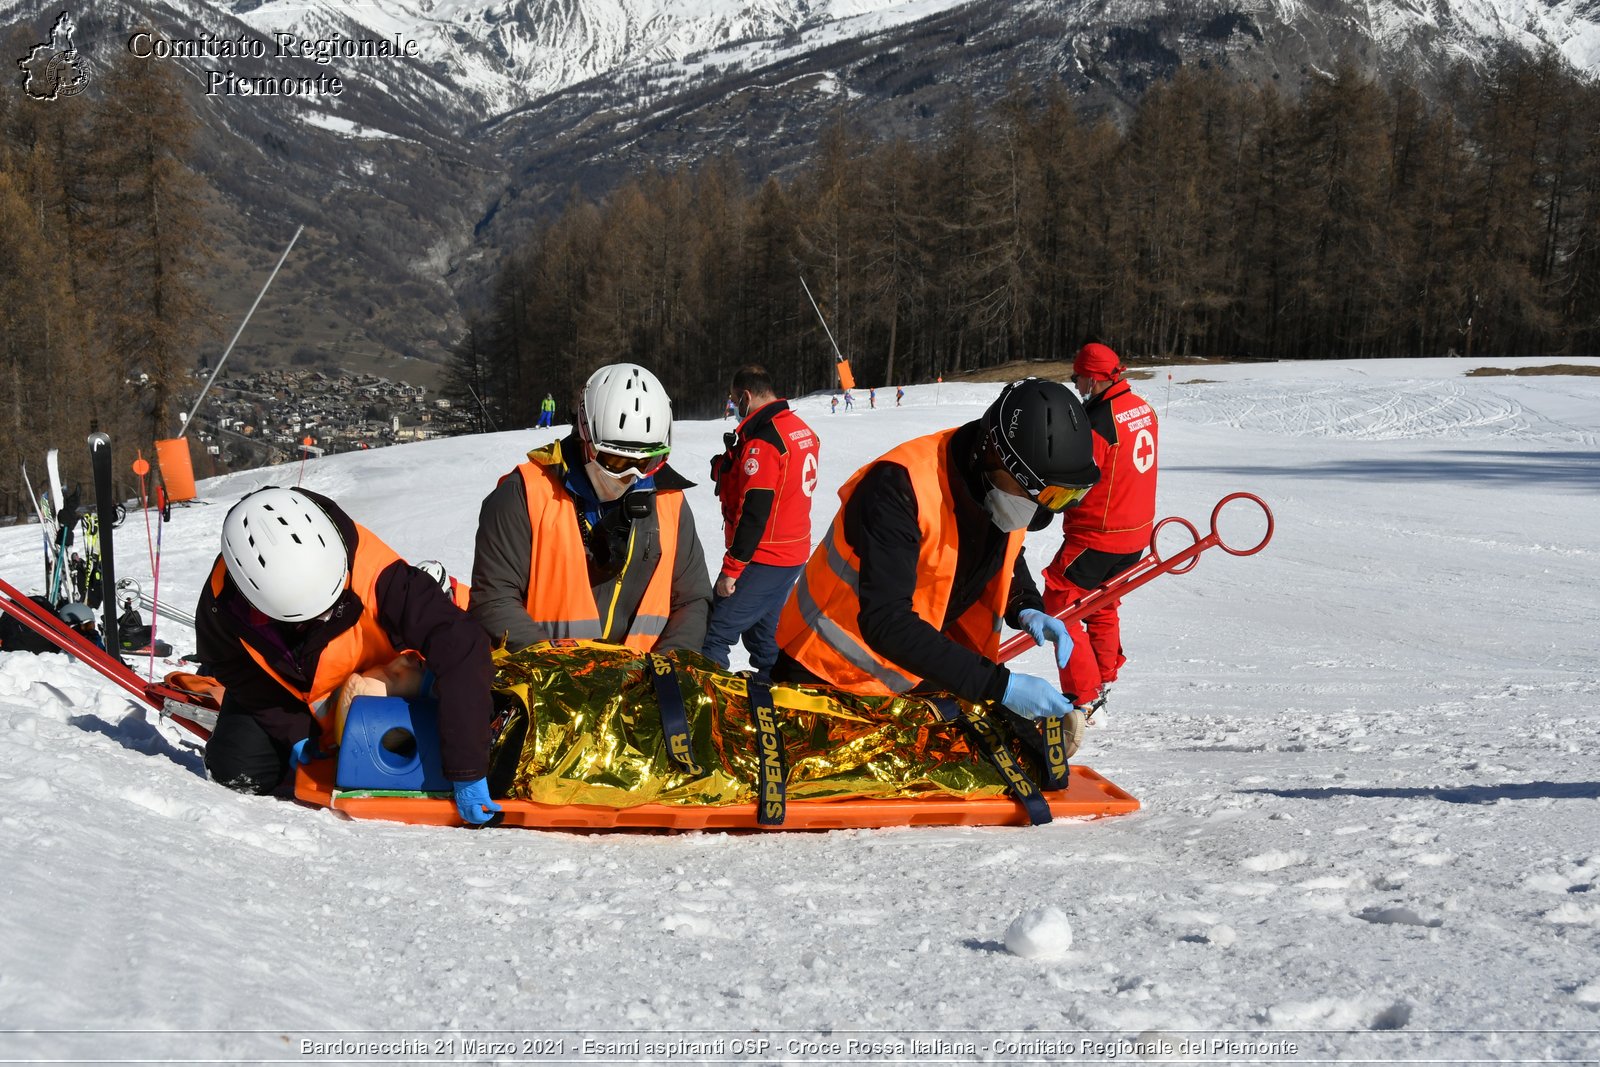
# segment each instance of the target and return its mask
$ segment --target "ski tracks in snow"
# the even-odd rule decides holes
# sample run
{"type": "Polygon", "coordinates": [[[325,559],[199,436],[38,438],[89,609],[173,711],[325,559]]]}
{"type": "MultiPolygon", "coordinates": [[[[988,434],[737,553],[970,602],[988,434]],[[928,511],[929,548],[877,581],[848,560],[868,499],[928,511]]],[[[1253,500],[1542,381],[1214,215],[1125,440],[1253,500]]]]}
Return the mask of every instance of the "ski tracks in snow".
{"type": "Polygon", "coordinates": [[[1245,379],[1221,382],[1192,383],[1176,402],[1183,420],[1202,425],[1223,425],[1254,433],[1377,441],[1418,438],[1438,440],[1530,440],[1588,448],[1595,448],[1600,439],[1593,431],[1530,408],[1517,395],[1503,389],[1491,390],[1472,380],[1378,380],[1354,377],[1348,385],[1317,383],[1298,388],[1294,382],[1256,382],[1245,379]]]}
{"type": "MultiPolygon", "coordinates": [[[[1183,954],[1197,975],[1231,973],[1231,1002],[1210,1025],[1260,1024],[1288,1030],[1392,1030],[1446,1028],[1481,976],[1514,957],[1523,975],[1539,974],[1548,1025],[1590,1026],[1600,987],[1593,954],[1600,945],[1600,903],[1589,898],[1600,878],[1600,855],[1571,852],[1600,795],[1600,782],[1571,774],[1571,753],[1600,744],[1600,724],[1580,710],[1594,699],[1581,683],[1548,686],[1517,708],[1484,708],[1481,700],[1445,700],[1427,707],[1395,708],[1376,700],[1351,714],[1298,711],[1266,718],[1145,714],[1121,717],[1113,734],[1090,732],[1087,757],[1112,778],[1165,783],[1142,795],[1148,813],[1097,828],[1096,845],[1165,852],[1154,865],[1091,867],[1096,908],[1109,905],[1146,914],[1139,941],[1106,946],[1117,959],[1183,954]],[[1287,996],[1283,975],[1315,970],[1333,997],[1287,996]],[[1158,871],[1185,870],[1182,884],[1168,884],[1158,871]],[[1393,965],[1400,957],[1417,961],[1415,972],[1393,965]],[[1193,754],[1178,766],[1169,754],[1193,754]]],[[[1518,1012],[1503,1005],[1481,1005],[1475,1026],[1517,1028],[1518,1012]]],[[[1080,945],[1094,933],[1093,920],[1076,921],[1080,945]]],[[[1575,1035],[1554,1048],[1586,1048],[1575,1035]]],[[[1470,1055],[1466,1042],[1441,1055],[1470,1055]]]]}

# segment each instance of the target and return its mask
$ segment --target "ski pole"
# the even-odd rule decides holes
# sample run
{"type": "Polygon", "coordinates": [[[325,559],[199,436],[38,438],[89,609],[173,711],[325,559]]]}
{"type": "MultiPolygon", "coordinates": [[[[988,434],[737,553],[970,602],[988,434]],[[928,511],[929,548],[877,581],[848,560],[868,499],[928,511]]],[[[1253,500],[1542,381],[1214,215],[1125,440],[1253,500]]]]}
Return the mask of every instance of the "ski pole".
{"type": "MultiPolygon", "coordinates": [[[[146,478],[150,469],[148,462],[142,457],[142,449],[138,449],[136,461],[130,466],[139,479],[141,509],[146,527],[147,541],[147,553],[152,573],[157,574],[157,556],[150,525],[148,490],[146,478]]],[[[147,672],[147,680],[153,681],[154,640],[155,620],[152,616],[151,639],[151,654],[147,672]]]]}
{"type": "MultiPolygon", "coordinates": [[[[1175,516],[1165,518],[1156,523],[1151,534],[1149,552],[1126,571],[1067,605],[1054,616],[1070,625],[1164,573],[1183,574],[1195,568],[1201,553],[1212,547],[1219,547],[1231,555],[1248,556],[1261,552],[1272,538],[1274,530],[1274,517],[1268,505],[1255,494],[1238,492],[1223,497],[1215,506],[1211,515],[1209,534],[1202,538],[1196,527],[1188,520],[1175,516]],[[1259,542],[1248,548],[1231,545],[1224,541],[1218,527],[1219,516],[1227,505],[1236,500],[1247,500],[1259,506],[1266,519],[1266,528],[1259,542]],[[1167,560],[1162,559],[1156,546],[1162,528],[1174,523],[1187,530],[1194,542],[1167,560]]],[[[1023,652],[1036,647],[1031,636],[1022,632],[1005,641],[997,651],[996,661],[1003,663],[1023,652]]]]}
{"type": "Polygon", "coordinates": [[[155,564],[154,550],[148,510],[149,504],[146,478],[150,470],[150,464],[143,458],[141,448],[137,453],[137,457],[131,466],[133,471],[139,479],[141,510],[143,514],[147,533],[147,553],[153,571],[155,564]]]}
{"type": "Polygon", "coordinates": [[[42,506],[43,500],[35,491],[27,471],[26,462],[21,465],[22,477],[32,505],[34,509],[40,524],[44,550],[45,579],[47,586],[50,578],[52,540],[47,519],[42,506]]]}
{"type": "MultiPolygon", "coordinates": [[[[154,661],[156,653],[156,642],[159,619],[159,590],[162,535],[166,518],[160,517],[157,522],[153,572],[153,586],[151,612],[150,649],[149,668],[147,672],[147,680],[154,681],[154,661]]],[[[165,490],[164,486],[157,486],[158,502],[163,506],[157,509],[164,515],[164,500],[165,490]]]]}

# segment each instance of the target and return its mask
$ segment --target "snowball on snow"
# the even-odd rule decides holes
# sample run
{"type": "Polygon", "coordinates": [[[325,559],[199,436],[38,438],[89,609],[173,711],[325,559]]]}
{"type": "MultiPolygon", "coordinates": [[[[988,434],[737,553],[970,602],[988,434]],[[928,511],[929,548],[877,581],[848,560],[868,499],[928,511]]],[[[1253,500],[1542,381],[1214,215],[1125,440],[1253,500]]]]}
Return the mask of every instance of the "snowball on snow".
{"type": "Polygon", "coordinates": [[[1042,906],[1024,912],[1011,922],[1005,936],[1005,945],[1008,951],[1019,957],[1034,959],[1059,958],[1067,953],[1072,943],[1072,930],[1068,919],[1060,909],[1052,906],[1042,906]]]}

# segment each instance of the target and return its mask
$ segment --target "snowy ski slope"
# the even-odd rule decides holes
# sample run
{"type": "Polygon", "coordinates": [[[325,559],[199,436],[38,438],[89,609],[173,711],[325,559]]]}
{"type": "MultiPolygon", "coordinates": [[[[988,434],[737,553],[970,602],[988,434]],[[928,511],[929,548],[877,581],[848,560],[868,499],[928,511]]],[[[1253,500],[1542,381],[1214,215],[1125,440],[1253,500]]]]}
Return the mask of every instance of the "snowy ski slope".
{"type": "MultiPolygon", "coordinates": [[[[1276,511],[1274,543],[1248,560],[1207,553],[1192,574],[1159,579],[1124,603],[1129,664],[1081,758],[1143,800],[1138,815],[1030,829],[922,829],[814,834],[591,835],[423,828],[347,821],[328,812],[231,794],[205,780],[197,752],[88,670],[61,657],[0,652],[0,1056],[81,1059],[350,1060],[302,1041],[454,1041],[444,1059],[472,1058],[464,1040],[562,1040],[566,1062],[635,1062],[645,1055],[580,1042],[766,1039],[766,1054],[654,1056],[655,1062],[928,1062],[932,1056],[830,1053],[828,1042],[932,1039],[975,1047],[944,1062],[1100,1062],[1063,1044],[1136,1038],[1294,1043],[1257,1061],[1582,1059],[1600,1056],[1600,641],[1600,377],[1467,377],[1462,359],[1163,368],[1138,387],[1164,418],[1161,512],[1203,522],[1225,492],[1257,491],[1276,511]],[[1074,938],[1059,958],[1023,958],[1005,950],[1008,923],[1043,903],[1066,913],[1074,938]]],[[[479,500],[546,432],[521,431],[313,460],[304,477],[412,558],[437,557],[466,577],[479,500]]],[[[901,410],[883,388],[878,409],[828,415],[825,395],[796,402],[824,441],[815,537],[825,530],[838,484],[895,441],[976,417],[997,385],[910,386],[901,410]]],[[[164,535],[161,596],[191,610],[228,503],[259,484],[293,484],[293,466],[202,482],[208,505],[179,509],[164,535]]],[[[40,582],[38,530],[0,530],[0,574],[28,589],[40,582]]],[[[728,422],[679,424],[674,462],[699,479],[728,422]]],[[[150,582],[142,519],[119,528],[118,572],[150,582]]],[[[717,511],[704,483],[690,495],[707,545],[721,547],[717,511]]],[[[1036,570],[1056,547],[1050,532],[1029,540],[1036,570]]],[[[164,625],[159,635],[187,651],[190,634],[164,625]]],[[[1036,650],[1018,662],[1042,672],[1048,657],[1036,650]]],[[[1255,539],[1243,515],[1229,538],[1255,539]]]]}

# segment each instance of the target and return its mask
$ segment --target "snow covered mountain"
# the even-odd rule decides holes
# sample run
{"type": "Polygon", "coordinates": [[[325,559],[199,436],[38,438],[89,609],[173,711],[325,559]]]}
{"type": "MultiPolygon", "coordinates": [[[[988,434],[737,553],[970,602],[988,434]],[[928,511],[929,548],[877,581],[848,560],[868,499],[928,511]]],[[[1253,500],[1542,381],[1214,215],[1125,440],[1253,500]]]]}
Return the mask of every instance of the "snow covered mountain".
{"type": "Polygon", "coordinates": [[[264,3],[236,0],[219,5],[264,35],[285,29],[310,38],[399,36],[418,43],[422,60],[477,113],[497,114],[586,80],[641,64],[678,63],[693,55],[741,42],[775,40],[845,18],[865,33],[961,4],[961,0],[693,0],[388,0],[352,6],[327,0],[268,0],[264,3]]]}
{"type": "Polygon", "coordinates": [[[326,0],[216,0],[183,5],[203,24],[207,12],[236,19],[265,38],[286,31],[305,39],[392,38],[416,43],[420,64],[439,83],[447,109],[478,116],[499,114],[595,78],[702,73],[708,69],[753,69],[846,40],[868,38],[951,10],[964,10],[974,27],[993,21],[1023,27],[1049,19],[1072,31],[1053,42],[1063,54],[1078,51],[1087,40],[1178,18],[1199,25],[1201,38],[1239,30],[1262,41],[1277,30],[1309,41],[1347,39],[1393,63],[1419,57],[1479,58],[1504,45],[1532,51],[1551,47],[1581,71],[1600,67],[1600,4],[1593,0],[1426,0],[1201,0],[1181,5],[1141,0],[693,0],[382,0],[353,5],[326,0]]]}
{"type": "Polygon", "coordinates": [[[1138,0],[694,0],[385,0],[351,6],[327,0],[234,0],[202,6],[231,14],[264,36],[287,30],[305,38],[390,36],[417,42],[422,65],[472,114],[496,115],[595,78],[650,74],[667,80],[712,69],[754,69],[847,40],[873,37],[947,11],[962,10],[975,28],[992,21],[1022,27],[1053,21],[1069,31],[1053,41],[1063,55],[1079,51],[1086,41],[1177,18],[1198,25],[1200,38],[1243,32],[1263,43],[1279,29],[1286,38],[1357,41],[1357,50],[1391,63],[1444,58],[1480,58],[1503,45],[1531,51],[1552,48],[1580,71],[1600,67],[1600,4],[1593,0],[1426,0],[1200,0],[1182,5],[1138,0]]]}

